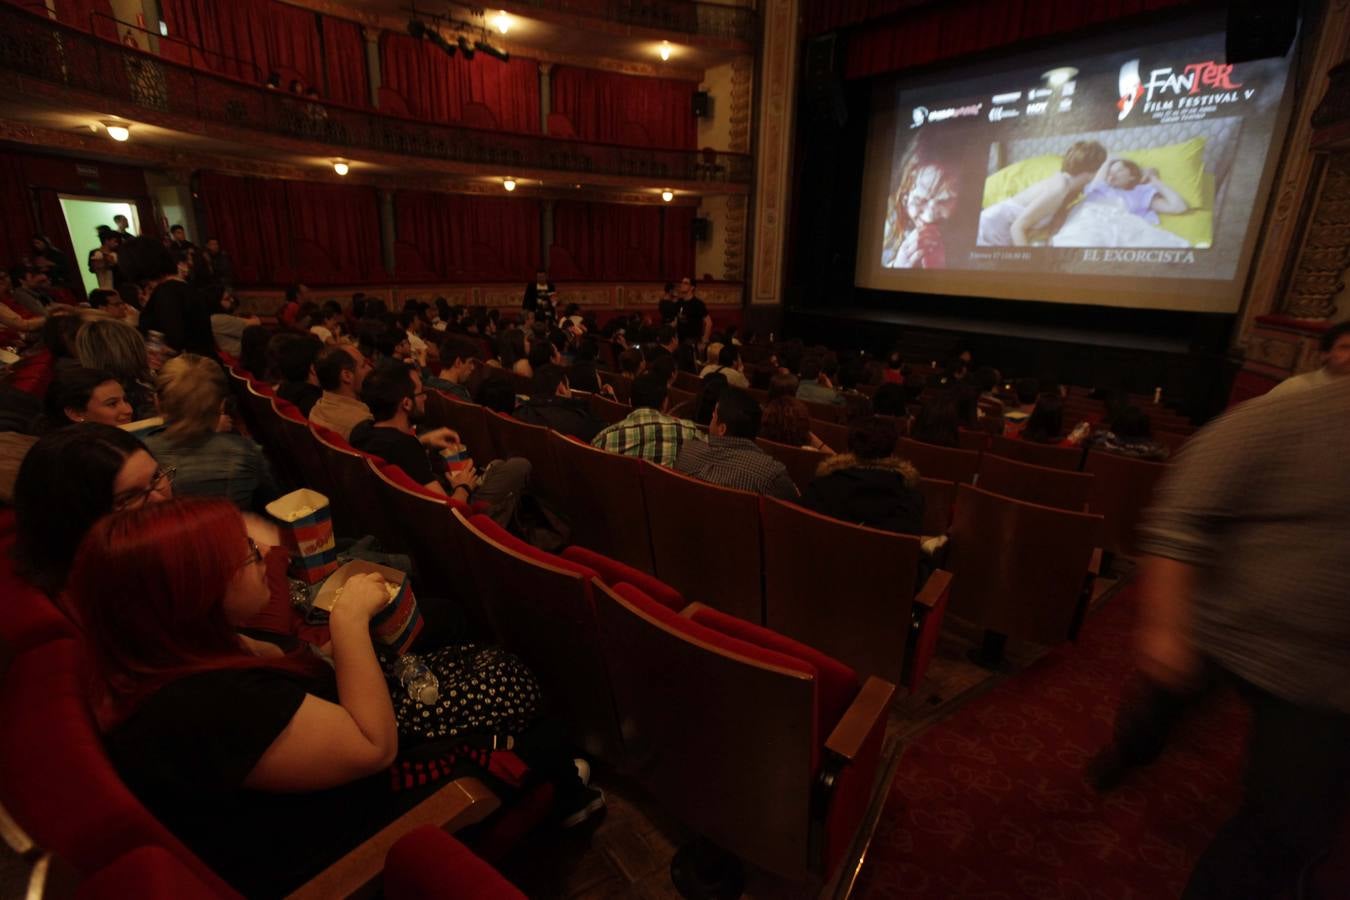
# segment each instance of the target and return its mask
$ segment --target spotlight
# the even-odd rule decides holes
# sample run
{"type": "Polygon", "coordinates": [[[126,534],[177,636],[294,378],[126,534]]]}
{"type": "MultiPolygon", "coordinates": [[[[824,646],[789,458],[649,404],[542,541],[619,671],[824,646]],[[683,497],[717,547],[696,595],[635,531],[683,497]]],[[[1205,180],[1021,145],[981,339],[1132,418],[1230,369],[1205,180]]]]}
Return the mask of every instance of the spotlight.
{"type": "Polygon", "coordinates": [[[665,202],[672,202],[674,195],[672,191],[667,189],[661,192],[661,199],[665,202]]]}
{"type": "Polygon", "coordinates": [[[466,60],[471,60],[474,55],[474,48],[465,35],[460,34],[457,41],[459,49],[463,54],[466,60]]]}
{"type": "Polygon", "coordinates": [[[130,124],[113,121],[102,122],[109,137],[115,141],[120,142],[125,142],[129,140],[130,132],[130,124]]]}
{"type": "Polygon", "coordinates": [[[349,166],[347,162],[341,159],[335,159],[332,163],[334,171],[340,176],[344,176],[348,174],[349,170],[349,166]]]}
{"type": "Polygon", "coordinates": [[[428,41],[437,47],[449,56],[453,57],[457,49],[455,45],[447,41],[444,36],[435,30],[428,30],[427,35],[428,41]]]}
{"type": "Polygon", "coordinates": [[[504,35],[508,33],[511,23],[510,18],[504,10],[500,10],[492,20],[492,24],[500,34],[504,35]]]}
{"type": "Polygon", "coordinates": [[[663,40],[659,49],[659,54],[662,61],[668,61],[670,58],[673,51],[669,42],[663,40]]]}
{"type": "Polygon", "coordinates": [[[426,26],[422,21],[414,19],[408,22],[406,28],[409,35],[415,38],[420,39],[426,36],[428,30],[426,26]]]}
{"type": "Polygon", "coordinates": [[[483,40],[475,41],[475,49],[504,62],[509,61],[510,56],[508,52],[495,47],[483,40]]]}
{"type": "Polygon", "coordinates": [[[515,180],[511,178],[507,178],[503,180],[503,187],[507,192],[511,192],[515,190],[517,186],[517,184],[515,180]]]}

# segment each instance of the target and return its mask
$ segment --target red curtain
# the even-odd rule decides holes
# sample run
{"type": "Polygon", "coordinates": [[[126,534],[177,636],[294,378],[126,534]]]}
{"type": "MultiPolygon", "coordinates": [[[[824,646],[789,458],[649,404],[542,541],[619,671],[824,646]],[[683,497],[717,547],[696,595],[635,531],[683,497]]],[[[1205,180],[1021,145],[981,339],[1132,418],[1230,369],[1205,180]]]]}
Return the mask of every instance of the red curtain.
{"type": "Polygon", "coordinates": [[[281,284],[297,281],[313,284],[369,283],[388,279],[382,261],[378,196],[373,188],[237,177],[204,172],[199,183],[199,193],[206,211],[207,235],[219,238],[223,247],[231,254],[238,280],[243,284],[281,284]]]}
{"type": "Polygon", "coordinates": [[[568,116],[579,139],[598,142],[691,150],[697,146],[697,121],[692,112],[692,98],[698,87],[695,82],[624,75],[600,70],[571,67],[555,67],[551,77],[551,111],[568,116]]]}
{"type": "Polygon", "coordinates": [[[677,281],[686,275],[696,280],[704,273],[695,273],[695,249],[692,231],[696,210],[692,206],[662,207],[662,279],[677,281]]]}
{"type": "Polygon", "coordinates": [[[325,16],[322,20],[324,57],[327,76],[327,98],[339,103],[363,107],[370,106],[370,97],[365,42],[360,26],[354,22],[325,16]]]}
{"type": "Polygon", "coordinates": [[[0,153],[0,197],[6,198],[6,202],[0,205],[0,264],[5,270],[31,252],[30,239],[40,231],[34,217],[30,191],[19,160],[12,154],[0,153]]]}
{"type": "MultiPolygon", "coordinates": [[[[894,18],[848,33],[845,74],[848,79],[866,77],[965,56],[1021,42],[1056,36],[1171,7],[1197,5],[1200,0],[1098,0],[1089,4],[1072,0],[959,0],[949,3],[933,3],[904,12],[894,18]]],[[[879,6],[905,7],[903,0],[885,0],[879,6]]]]}
{"type": "Polygon", "coordinates": [[[400,249],[397,277],[415,279],[431,277],[453,280],[518,281],[527,279],[539,263],[540,212],[537,201],[523,198],[493,198],[412,191],[401,191],[395,197],[397,238],[400,249]]]}
{"type": "Polygon", "coordinates": [[[655,206],[572,202],[562,201],[554,205],[554,248],[550,258],[550,272],[554,277],[602,281],[660,281],[673,276],[672,265],[682,274],[690,274],[693,267],[693,246],[687,221],[683,232],[688,246],[687,254],[675,247],[679,240],[672,233],[669,247],[663,237],[662,218],[663,209],[655,206]],[[680,258],[666,260],[667,253],[680,258]]]}
{"type": "Polygon", "coordinates": [[[324,66],[315,13],[273,0],[233,0],[223,3],[212,0],[160,0],[170,37],[193,46],[194,64],[252,83],[262,83],[272,71],[280,72],[286,80],[297,78],[307,87],[322,85],[324,66]]]}
{"type": "MultiPolygon", "coordinates": [[[[60,22],[86,31],[91,31],[102,38],[117,41],[120,37],[112,8],[109,0],[57,0],[55,7],[57,18],[60,22]]],[[[41,2],[23,3],[27,8],[40,11],[41,2]]]]}
{"type": "Polygon", "coordinates": [[[450,57],[426,41],[386,31],[380,38],[381,85],[403,96],[412,115],[427,120],[509,131],[536,133],[540,131],[540,102],[537,64],[534,60],[516,57],[505,63],[480,53],[470,62],[460,54],[450,57]]]}

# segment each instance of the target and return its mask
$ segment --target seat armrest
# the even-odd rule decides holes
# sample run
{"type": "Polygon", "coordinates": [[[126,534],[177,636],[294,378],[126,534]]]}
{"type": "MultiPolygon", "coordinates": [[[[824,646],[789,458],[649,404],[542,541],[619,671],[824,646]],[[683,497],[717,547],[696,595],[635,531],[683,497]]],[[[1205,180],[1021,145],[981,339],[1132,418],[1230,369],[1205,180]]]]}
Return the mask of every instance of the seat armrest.
{"type": "Polygon", "coordinates": [[[452,832],[482,821],[499,807],[501,801],[476,778],[465,777],[451,782],[379,831],[290,894],[287,900],[320,900],[370,895],[378,884],[388,853],[395,843],[414,828],[429,824],[452,832]]]}
{"type": "Polygon", "coordinates": [[[875,676],[870,676],[832,731],[825,744],[827,752],[845,761],[853,760],[879,719],[884,718],[887,714],[896,690],[895,685],[875,676]]]}
{"type": "Polygon", "coordinates": [[[939,569],[932,572],[920,591],[914,598],[916,604],[920,606],[924,614],[932,610],[940,601],[942,597],[949,589],[953,575],[948,571],[939,569]]]}
{"type": "Polygon", "coordinates": [[[682,617],[692,619],[700,610],[709,609],[706,605],[700,602],[691,602],[678,613],[682,617]]]}
{"type": "Polygon", "coordinates": [[[1102,567],[1104,554],[1101,547],[1095,547],[1088,568],[1088,574],[1094,577],[1102,575],[1102,567]]]}

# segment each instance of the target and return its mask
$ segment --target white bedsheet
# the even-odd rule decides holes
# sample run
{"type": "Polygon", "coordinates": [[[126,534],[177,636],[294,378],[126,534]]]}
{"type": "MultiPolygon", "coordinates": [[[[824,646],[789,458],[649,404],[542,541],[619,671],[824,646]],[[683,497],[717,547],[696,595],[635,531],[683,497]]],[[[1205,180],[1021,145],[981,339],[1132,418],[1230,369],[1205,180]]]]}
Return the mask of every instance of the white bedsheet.
{"type": "Polygon", "coordinates": [[[1191,246],[1190,242],[1167,230],[1149,223],[1114,203],[1085,199],[1071,209],[1063,226],[1050,239],[1051,246],[1062,247],[1186,248],[1191,246]]]}

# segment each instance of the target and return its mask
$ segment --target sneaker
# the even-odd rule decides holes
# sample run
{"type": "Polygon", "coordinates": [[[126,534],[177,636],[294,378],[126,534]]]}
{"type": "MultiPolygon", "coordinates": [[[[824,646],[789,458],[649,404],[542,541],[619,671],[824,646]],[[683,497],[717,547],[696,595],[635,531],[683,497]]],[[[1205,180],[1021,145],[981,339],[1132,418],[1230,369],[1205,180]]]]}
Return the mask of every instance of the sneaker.
{"type": "Polygon", "coordinates": [[[577,805],[560,820],[560,826],[564,829],[576,827],[586,821],[606,807],[606,799],[602,790],[586,787],[577,793],[576,801],[577,805]]]}
{"type": "Polygon", "coordinates": [[[589,763],[583,758],[575,758],[573,761],[576,768],[578,777],[583,785],[589,785],[591,777],[591,768],[589,763]]]}

